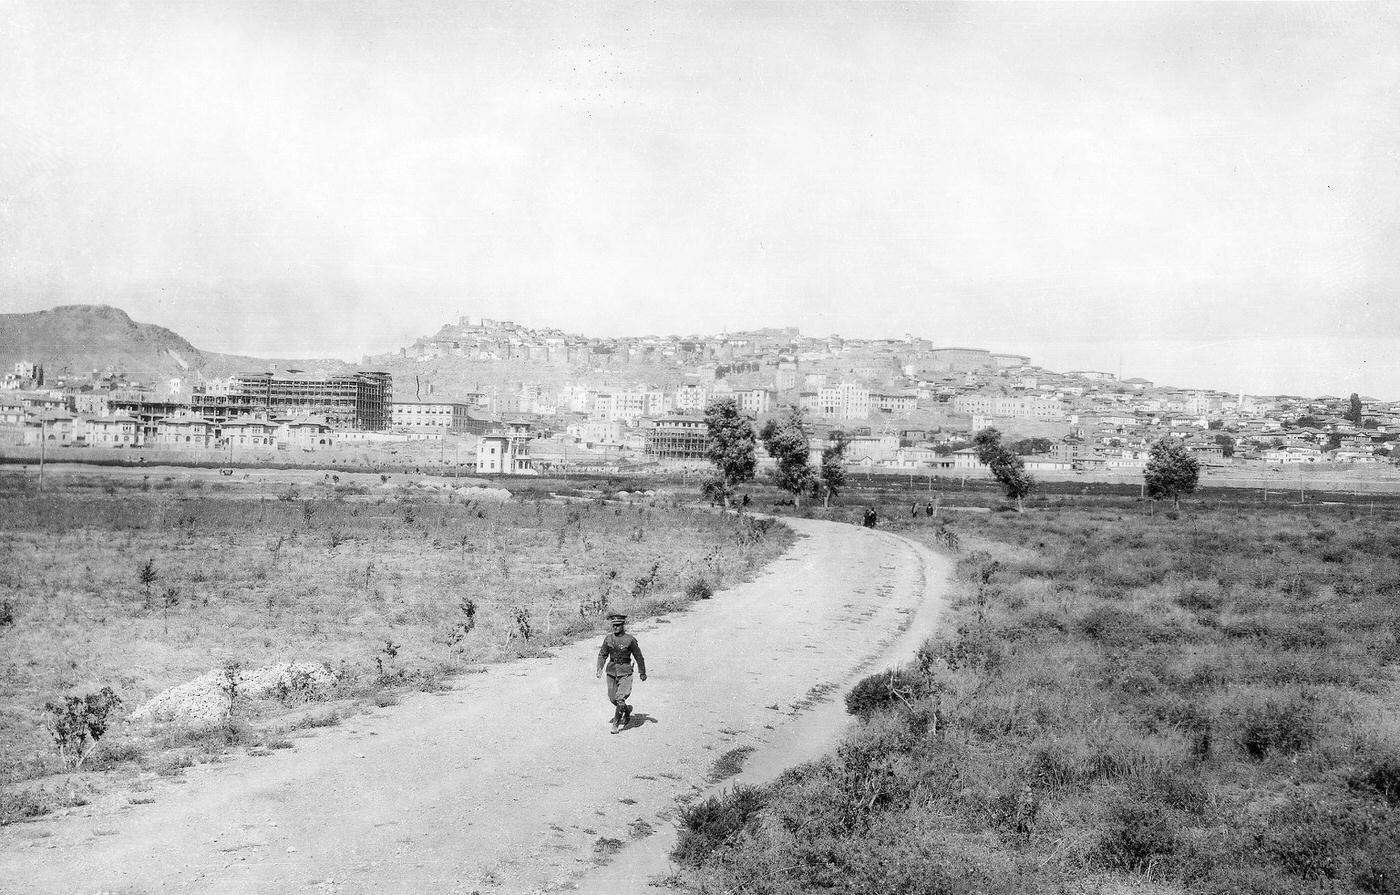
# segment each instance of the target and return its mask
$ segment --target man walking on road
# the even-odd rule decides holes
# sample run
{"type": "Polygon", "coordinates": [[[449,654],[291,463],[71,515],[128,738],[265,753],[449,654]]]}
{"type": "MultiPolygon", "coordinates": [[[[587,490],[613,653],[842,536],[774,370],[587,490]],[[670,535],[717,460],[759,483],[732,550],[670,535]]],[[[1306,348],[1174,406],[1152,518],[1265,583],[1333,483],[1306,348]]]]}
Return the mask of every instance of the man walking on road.
{"type": "Polygon", "coordinates": [[[607,700],[615,707],[611,732],[615,733],[629,723],[633,708],[626,700],[631,694],[633,670],[632,659],[636,659],[636,670],[642,682],[647,680],[645,661],[636,638],[625,632],[626,614],[612,613],[607,617],[612,629],[604,638],[598,654],[596,676],[607,674],[607,700]]]}

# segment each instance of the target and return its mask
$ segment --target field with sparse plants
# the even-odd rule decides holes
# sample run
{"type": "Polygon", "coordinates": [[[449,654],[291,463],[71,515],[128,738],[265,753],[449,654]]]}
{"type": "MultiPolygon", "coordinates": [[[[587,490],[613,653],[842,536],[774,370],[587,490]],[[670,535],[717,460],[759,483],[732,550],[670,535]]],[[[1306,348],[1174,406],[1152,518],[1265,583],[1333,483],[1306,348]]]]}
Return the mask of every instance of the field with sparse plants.
{"type": "Polygon", "coordinates": [[[992,497],[990,512],[911,518],[908,503],[893,498],[881,507],[890,527],[958,555],[957,596],[941,636],[927,643],[910,666],[869,677],[846,695],[847,707],[862,720],[836,752],[763,788],[743,788],[685,809],[677,851],[690,891],[710,893],[1270,893],[1400,893],[1400,519],[1396,506],[1288,504],[1217,494],[1168,513],[1131,498],[1046,496],[1025,513],[1006,512],[992,497]]]}
{"type": "MultiPolygon", "coordinates": [[[[603,613],[614,609],[643,617],[672,609],[750,575],[781,553],[792,537],[786,528],[685,506],[688,496],[551,499],[538,489],[508,500],[463,497],[464,491],[385,490],[331,479],[257,494],[234,483],[164,474],[121,478],[87,474],[35,493],[33,478],[0,471],[0,783],[2,823],[44,813],[41,782],[77,764],[89,771],[135,766],[177,769],[232,743],[271,750],[283,744],[259,722],[305,707],[307,694],[295,686],[273,698],[243,703],[214,731],[149,733],[123,721],[132,710],[163,690],[207,673],[298,661],[321,666],[337,680],[332,696],[388,704],[397,690],[438,688],[450,676],[603,630],[603,613]]],[[[334,723],[303,714],[288,724],[334,723]]]]}

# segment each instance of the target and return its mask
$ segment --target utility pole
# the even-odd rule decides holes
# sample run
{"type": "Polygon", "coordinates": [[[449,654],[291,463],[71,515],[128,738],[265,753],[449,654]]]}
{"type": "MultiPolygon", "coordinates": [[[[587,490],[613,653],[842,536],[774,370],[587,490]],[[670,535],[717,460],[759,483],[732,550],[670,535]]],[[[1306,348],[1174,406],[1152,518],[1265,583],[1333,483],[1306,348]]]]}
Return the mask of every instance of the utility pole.
{"type": "Polygon", "coordinates": [[[42,493],[44,486],[44,480],[46,448],[45,442],[46,438],[45,425],[46,422],[41,409],[40,416],[40,424],[41,428],[40,447],[39,470],[38,490],[42,493]]]}

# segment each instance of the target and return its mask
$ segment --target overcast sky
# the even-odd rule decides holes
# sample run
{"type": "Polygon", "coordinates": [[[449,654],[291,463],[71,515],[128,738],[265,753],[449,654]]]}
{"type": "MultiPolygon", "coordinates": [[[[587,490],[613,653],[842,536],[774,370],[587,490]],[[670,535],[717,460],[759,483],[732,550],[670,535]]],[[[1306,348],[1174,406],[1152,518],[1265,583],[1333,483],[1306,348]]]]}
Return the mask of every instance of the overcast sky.
{"type": "Polygon", "coordinates": [[[0,311],[102,301],[178,331],[202,348],[267,355],[358,355],[398,347],[464,313],[601,335],[706,332],[788,324],[814,334],[900,336],[1018,351],[1056,368],[1093,367],[1180,384],[1260,391],[1400,393],[1400,17],[1391,5],[698,4],[690,6],[482,3],[0,3],[0,311]]]}

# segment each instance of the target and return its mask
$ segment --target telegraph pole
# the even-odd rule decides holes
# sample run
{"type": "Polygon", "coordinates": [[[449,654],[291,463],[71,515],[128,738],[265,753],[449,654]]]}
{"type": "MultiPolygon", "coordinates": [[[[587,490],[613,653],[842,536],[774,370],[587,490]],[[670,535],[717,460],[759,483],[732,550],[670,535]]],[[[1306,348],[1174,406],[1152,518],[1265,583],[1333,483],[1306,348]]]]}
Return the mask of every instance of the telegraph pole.
{"type": "Polygon", "coordinates": [[[42,493],[44,485],[44,480],[46,448],[45,442],[46,434],[46,423],[41,409],[40,416],[41,433],[40,444],[39,472],[38,489],[42,493]]]}

